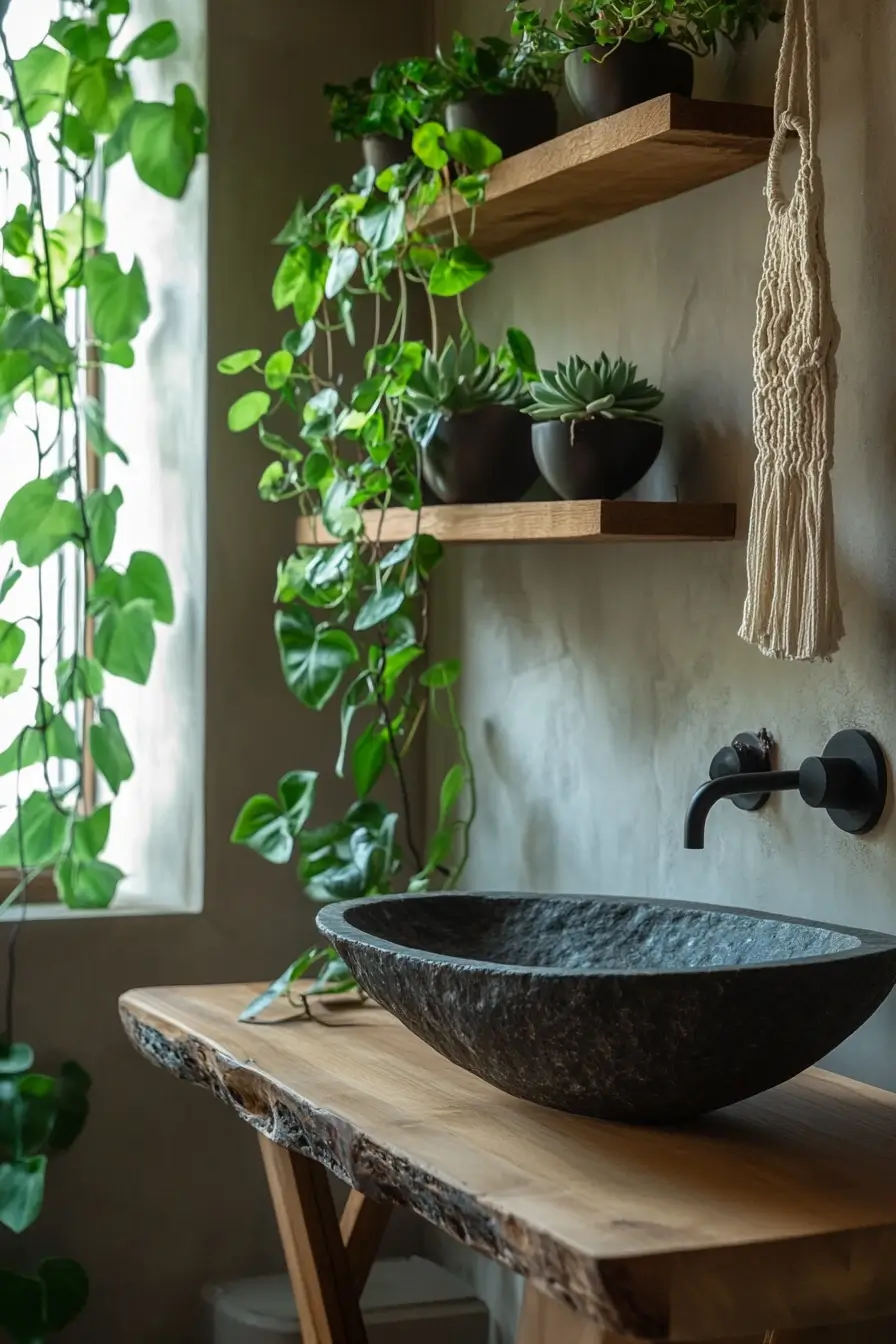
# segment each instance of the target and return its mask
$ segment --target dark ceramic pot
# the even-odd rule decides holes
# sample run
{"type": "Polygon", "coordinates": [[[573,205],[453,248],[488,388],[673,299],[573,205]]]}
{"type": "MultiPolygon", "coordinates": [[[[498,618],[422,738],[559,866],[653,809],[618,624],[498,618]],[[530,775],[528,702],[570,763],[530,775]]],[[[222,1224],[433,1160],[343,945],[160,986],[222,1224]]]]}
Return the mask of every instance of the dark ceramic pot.
{"type": "Polygon", "coordinates": [[[413,151],[411,138],[399,139],[388,135],[376,134],[362,137],[362,151],[365,164],[374,168],[378,175],[396,164],[404,163],[411,155],[413,151]]]}
{"type": "Polygon", "coordinates": [[[660,96],[672,93],[691,97],[694,83],[694,61],[690,54],[661,40],[642,44],[623,41],[614,51],[598,45],[580,49],[569,54],[565,63],[566,84],[572,100],[583,117],[590,121],[596,121],[660,96]],[[587,54],[604,58],[596,60],[585,59],[587,54]]]}
{"type": "Polygon", "coordinates": [[[448,504],[507,503],[521,500],[539,477],[532,446],[531,421],[522,413],[505,407],[488,406],[476,410],[445,417],[435,437],[423,452],[423,471],[426,483],[441,501],[448,504]]]}
{"type": "Polygon", "coordinates": [[[629,491],[646,475],[657,459],[663,442],[663,425],[652,421],[598,418],[570,424],[557,421],[536,424],[532,430],[535,458],[543,476],[558,495],[568,500],[615,499],[629,491]]]}
{"type": "Polygon", "coordinates": [[[501,94],[473,93],[464,101],[448,104],[445,110],[446,127],[450,131],[465,129],[478,131],[498,145],[506,159],[556,137],[558,133],[558,111],[553,95],[543,91],[517,90],[501,94]]]}

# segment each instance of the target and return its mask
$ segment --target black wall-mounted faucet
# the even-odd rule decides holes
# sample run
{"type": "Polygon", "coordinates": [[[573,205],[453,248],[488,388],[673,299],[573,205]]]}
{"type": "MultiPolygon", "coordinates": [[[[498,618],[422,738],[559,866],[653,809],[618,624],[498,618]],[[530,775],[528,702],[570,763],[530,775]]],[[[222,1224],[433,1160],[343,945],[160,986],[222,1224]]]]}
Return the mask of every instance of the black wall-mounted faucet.
{"type": "Polygon", "coordinates": [[[717,755],[712,764],[709,781],[698,790],[689,807],[685,824],[685,849],[702,850],[705,846],[705,829],[710,812],[717,803],[728,798],[744,810],[755,811],[763,807],[773,793],[798,792],[808,806],[827,810],[832,821],[842,830],[855,835],[866,834],[879,824],[886,804],[888,783],[886,761],[879,743],[870,735],[855,729],[836,734],[821,757],[808,758],[799,770],[772,771],[770,758],[771,740],[765,735],[743,734],[717,755]]]}

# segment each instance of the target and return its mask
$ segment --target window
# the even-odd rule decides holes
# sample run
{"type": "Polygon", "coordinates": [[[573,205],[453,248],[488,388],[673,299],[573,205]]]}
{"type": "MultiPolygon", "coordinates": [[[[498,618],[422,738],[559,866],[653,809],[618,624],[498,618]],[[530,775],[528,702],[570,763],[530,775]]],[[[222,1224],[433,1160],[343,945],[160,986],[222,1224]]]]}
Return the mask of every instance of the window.
{"type": "MultiPolygon", "coordinates": [[[[176,625],[159,629],[156,658],[147,688],[110,677],[103,701],[118,713],[137,767],[115,803],[108,859],[129,874],[110,913],[201,909],[203,857],[206,370],[206,263],[207,175],[202,160],[183,202],[166,201],[144,188],[125,161],[109,174],[106,190],[107,245],[127,267],[133,254],[141,257],[153,309],[136,345],[137,363],[133,370],[105,369],[102,389],[108,431],[129,453],[128,468],[107,457],[103,465],[106,489],[119,481],[125,495],[112,562],[138,549],[154,550],[165,559],[175,592],[176,625]]],[[[204,85],[205,0],[135,0],[132,6],[134,32],[160,18],[175,17],[181,36],[181,51],[164,63],[139,62],[132,71],[140,98],[170,100],[171,85],[182,78],[201,90],[204,85]]],[[[43,566],[45,641],[70,652],[77,601],[63,563],[43,566]]],[[[62,7],[59,0],[12,0],[5,27],[13,56],[21,55],[42,38],[62,7]]],[[[0,505],[30,476],[35,453],[28,428],[13,417],[1,432],[0,505]]],[[[30,718],[33,701],[24,695],[0,701],[0,751],[30,718]]],[[[31,569],[6,600],[10,618],[36,610],[38,576],[31,569]]],[[[15,775],[0,778],[0,825],[6,830],[16,798],[15,775]]],[[[13,202],[27,197],[20,164],[8,163],[6,188],[13,202]]],[[[46,198],[61,213],[66,206],[52,171],[45,182],[46,198]]],[[[34,685],[37,663],[36,636],[29,633],[25,656],[34,685]]],[[[55,899],[46,882],[40,882],[31,899],[55,899]]],[[[22,792],[41,783],[24,778],[22,792]]]]}

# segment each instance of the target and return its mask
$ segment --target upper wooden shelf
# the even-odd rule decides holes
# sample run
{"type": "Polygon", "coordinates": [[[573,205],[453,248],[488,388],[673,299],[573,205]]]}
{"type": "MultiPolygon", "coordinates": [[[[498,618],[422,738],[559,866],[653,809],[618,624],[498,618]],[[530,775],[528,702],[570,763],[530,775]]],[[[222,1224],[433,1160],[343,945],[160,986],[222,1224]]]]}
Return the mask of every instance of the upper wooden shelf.
{"type": "MultiPolygon", "coordinates": [[[[612,218],[734,174],[767,159],[773,131],[773,114],[769,108],[666,95],[598,122],[584,126],[500,164],[492,174],[487,201],[477,212],[474,243],[478,251],[493,257],[612,218]]],[[[448,202],[442,199],[426,220],[427,228],[447,228],[450,221],[448,202]]],[[[462,234],[471,228],[471,211],[455,196],[453,209],[462,234]]]]}
{"type": "MultiPolygon", "coordinates": [[[[650,502],[626,500],[571,502],[560,501],[487,505],[428,506],[423,508],[418,530],[445,543],[588,542],[728,540],[735,536],[736,508],[735,504],[650,502]]],[[[389,509],[384,517],[372,510],[367,517],[367,535],[390,545],[412,536],[417,529],[417,514],[407,509],[389,509]]],[[[332,545],[337,543],[316,516],[299,519],[298,538],[299,545],[332,545]]]]}

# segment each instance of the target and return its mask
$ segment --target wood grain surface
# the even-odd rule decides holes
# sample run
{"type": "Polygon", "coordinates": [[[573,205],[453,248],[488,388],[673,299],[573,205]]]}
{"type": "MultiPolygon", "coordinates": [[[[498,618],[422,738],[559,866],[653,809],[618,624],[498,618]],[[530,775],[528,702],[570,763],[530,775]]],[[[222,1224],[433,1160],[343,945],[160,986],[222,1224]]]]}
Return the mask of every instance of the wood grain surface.
{"type": "MultiPolygon", "coordinates": [[[[626,500],[562,501],[486,505],[424,506],[420,519],[420,531],[448,544],[535,542],[586,542],[731,540],[736,532],[736,508],[735,504],[658,502],[626,500]]],[[[413,535],[418,527],[416,512],[404,509],[388,509],[383,516],[371,510],[366,520],[368,538],[390,545],[413,535]]],[[[318,517],[300,518],[296,537],[301,545],[336,545],[338,540],[329,534],[318,517]]]]}
{"type": "Polygon", "coordinates": [[[263,1026],[240,1025],[236,1017],[258,988],[238,986],[133,991],[121,999],[122,1020],[132,1041],[148,1058],[184,1079],[206,1086],[267,1138],[325,1165],[358,1191],[411,1209],[472,1247],[528,1277],[537,1288],[615,1333],[651,1340],[693,1341],[743,1336],[773,1326],[796,1329],[896,1314],[896,1096],[820,1071],[691,1126],[669,1129],[626,1128],[566,1115],[514,1100],[443,1059],[382,1010],[370,1005],[317,1007],[318,1020],[263,1026]]]}
{"type": "MultiPolygon", "coordinates": [[[[493,257],[591,225],[683,193],[741,171],[767,159],[773,132],[773,116],[770,108],[691,99],[669,94],[573,131],[504,162],[492,172],[487,202],[476,211],[474,244],[483,254],[493,257]]],[[[424,221],[425,226],[437,233],[450,230],[449,204],[443,198],[424,221]]],[[[465,237],[472,225],[471,212],[457,196],[452,207],[461,232],[465,237]]]]}

